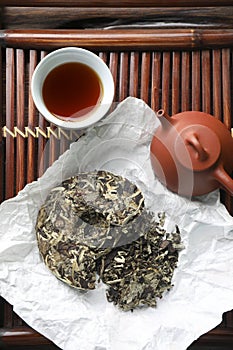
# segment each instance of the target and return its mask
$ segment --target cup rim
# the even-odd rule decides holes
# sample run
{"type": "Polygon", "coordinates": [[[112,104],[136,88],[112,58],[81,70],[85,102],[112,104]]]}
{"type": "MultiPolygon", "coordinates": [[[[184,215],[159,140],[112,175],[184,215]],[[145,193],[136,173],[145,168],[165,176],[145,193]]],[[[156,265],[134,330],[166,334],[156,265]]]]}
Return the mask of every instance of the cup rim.
{"type": "MultiPolygon", "coordinates": [[[[59,127],[66,129],[83,129],[91,126],[99,121],[106,115],[110,108],[113,102],[115,91],[115,86],[112,74],[108,66],[98,55],[93,52],[83,48],[79,47],[64,47],[53,51],[46,55],[37,65],[33,73],[31,81],[31,90],[32,98],[37,109],[42,116],[48,121],[59,127]],[[83,119],[72,121],[59,119],[52,114],[43,103],[43,98],[40,92],[38,95],[38,91],[40,91],[43,84],[45,78],[51,70],[57,66],[66,62],[75,62],[75,59],[71,60],[63,61],[57,64],[56,63],[49,69],[45,76],[39,79],[38,75],[43,68],[47,64],[55,58],[62,53],[78,53],[82,55],[86,55],[97,63],[97,66],[104,70],[105,78],[107,78],[108,82],[107,90],[103,93],[103,99],[98,107],[93,109],[88,117],[88,113],[83,119]],[[36,86],[40,82],[40,87],[36,86]]],[[[97,72],[100,78],[104,89],[105,82],[97,72]]],[[[93,67],[87,62],[81,62],[86,64],[96,71],[95,67],[93,67]]]]}

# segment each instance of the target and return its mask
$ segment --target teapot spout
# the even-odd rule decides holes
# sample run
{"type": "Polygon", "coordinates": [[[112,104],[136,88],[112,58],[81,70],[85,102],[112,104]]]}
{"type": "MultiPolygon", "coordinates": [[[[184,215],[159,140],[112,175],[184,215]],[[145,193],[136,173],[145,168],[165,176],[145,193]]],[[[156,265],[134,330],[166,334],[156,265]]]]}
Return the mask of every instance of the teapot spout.
{"type": "Polygon", "coordinates": [[[221,187],[225,190],[232,196],[233,196],[233,180],[224,169],[222,165],[221,165],[217,167],[214,172],[214,177],[219,183],[221,187]]]}
{"type": "Polygon", "coordinates": [[[156,115],[160,118],[163,117],[170,121],[171,123],[171,117],[166,113],[164,109],[159,109],[156,113],[158,114],[156,115]]]}
{"type": "Polygon", "coordinates": [[[170,128],[175,124],[175,119],[171,117],[162,109],[161,109],[156,112],[157,116],[159,119],[161,127],[164,132],[172,132],[170,131],[174,128],[170,128]]]}

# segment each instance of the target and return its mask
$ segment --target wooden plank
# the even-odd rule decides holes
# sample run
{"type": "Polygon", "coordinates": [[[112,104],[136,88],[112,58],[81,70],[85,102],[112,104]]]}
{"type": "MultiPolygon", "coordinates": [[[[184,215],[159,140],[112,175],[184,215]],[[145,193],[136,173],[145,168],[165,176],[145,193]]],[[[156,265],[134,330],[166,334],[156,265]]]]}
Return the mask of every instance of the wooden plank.
{"type": "Polygon", "coordinates": [[[138,95],[138,88],[139,70],[139,53],[134,51],[130,53],[130,69],[129,94],[130,96],[137,97],[138,95]]]}
{"type": "Polygon", "coordinates": [[[170,87],[171,71],[170,73],[171,65],[171,53],[169,52],[163,52],[163,57],[162,76],[162,99],[161,106],[163,110],[164,110],[166,114],[170,114],[171,113],[170,108],[170,87]]]}
{"type": "MultiPolygon", "coordinates": [[[[110,0],[106,1],[102,0],[89,0],[88,2],[85,0],[33,0],[33,6],[50,6],[79,7],[91,7],[95,6],[100,7],[104,6],[107,7],[117,6],[122,7],[142,7],[165,6],[163,7],[172,6],[193,6],[194,2],[191,0],[148,0],[144,1],[140,0],[110,0]]],[[[221,0],[221,2],[218,0],[195,0],[195,6],[228,6],[232,5],[232,0],[221,0]]],[[[31,6],[32,2],[29,0],[1,0],[2,6],[31,6]]]]}
{"type": "Polygon", "coordinates": [[[140,98],[146,102],[148,104],[150,104],[149,97],[150,76],[151,75],[150,64],[151,60],[150,53],[148,52],[144,52],[142,53],[141,72],[140,91],[140,98]]]}
{"type": "Polygon", "coordinates": [[[44,150],[45,155],[47,155],[48,152],[48,157],[49,163],[48,161],[48,166],[51,166],[58,157],[59,155],[59,147],[57,137],[57,127],[54,125],[50,125],[50,130],[51,132],[49,134],[50,136],[46,143],[46,146],[44,150]]]}
{"type": "Polygon", "coordinates": [[[226,312],[224,315],[224,319],[226,326],[224,327],[233,329],[233,311],[229,312],[226,312]]]}
{"type": "Polygon", "coordinates": [[[195,51],[193,52],[192,53],[192,110],[196,110],[197,111],[201,110],[201,74],[200,72],[201,68],[200,55],[200,51],[195,51]]]}
{"type": "Polygon", "coordinates": [[[180,73],[181,65],[180,52],[173,52],[172,55],[172,85],[171,98],[171,102],[172,116],[180,111],[180,73]]]}
{"type": "Polygon", "coordinates": [[[161,91],[161,52],[156,52],[152,54],[152,63],[151,90],[151,108],[156,111],[158,111],[161,107],[160,103],[161,91]]]}
{"type": "Polygon", "coordinates": [[[146,26],[151,26],[155,28],[180,28],[184,27],[193,28],[199,27],[208,28],[212,27],[221,29],[226,28],[232,28],[233,18],[233,6],[223,7],[216,7],[137,7],[111,7],[82,7],[71,7],[6,7],[1,11],[5,14],[2,17],[2,28],[9,29],[22,29],[31,28],[37,29],[73,28],[77,29],[88,28],[127,28],[146,26]]]}
{"type": "Polygon", "coordinates": [[[181,65],[182,63],[181,72],[181,109],[182,111],[186,111],[190,110],[190,87],[191,75],[190,71],[191,65],[191,57],[190,59],[191,54],[190,52],[184,51],[183,53],[182,51],[182,56],[181,65]]]}
{"type": "MultiPolygon", "coordinates": [[[[8,347],[15,346],[29,346],[40,345],[44,345],[48,344],[52,346],[53,344],[53,343],[40,334],[28,327],[14,327],[16,328],[7,329],[9,328],[4,328],[0,329],[0,338],[3,344],[8,347]]],[[[54,345],[54,349],[58,349],[55,345],[54,345]]]]}
{"type": "Polygon", "coordinates": [[[12,305],[11,305],[7,302],[5,302],[4,305],[3,309],[4,309],[3,319],[4,327],[9,328],[13,328],[13,309],[12,305]]]}
{"type": "MultiPolygon", "coordinates": [[[[49,160],[48,157],[49,157],[48,152],[46,148],[46,139],[43,135],[39,134],[38,138],[38,142],[37,161],[36,159],[38,166],[38,177],[42,176],[48,165],[49,160]]],[[[40,113],[39,116],[38,124],[41,130],[46,130],[46,128],[48,125],[48,123],[45,119],[40,113]]],[[[40,52],[40,59],[42,59],[46,56],[46,52],[44,50],[40,52]]]]}
{"type": "MultiPolygon", "coordinates": [[[[37,64],[37,52],[34,50],[30,50],[29,54],[28,81],[29,79],[28,90],[28,127],[33,130],[33,129],[36,125],[36,112],[35,105],[34,105],[31,93],[31,83],[32,75],[37,64]]],[[[36,177],[36,159],[35,155],[36,149],[36,145],[35,138],[30,133],[28,137],[27,152],[27,183],[29,183],[33,181],[36,177]]]]}
{"type": "MultiPolygon", "coordinates": [[[[25,81],[24,62],[24,52],[21,48],[16,51],[16,102],[17,106],[16,107],[16,122],[18,130],[23,130],[24,126],[24,110],[25,106],[24,101],[25,81]]],[[[25,161],[26,157],[25,152],[25,141],[23,136],[19,135],[16,139],[16,191],[17,193],[24,187],[25,183],[25,161]]]]}
{"type": "Polygon", "coordinates": [[[212,107],[211,90],[212,86],[211,81],[211,76],[210,55],[210,51],[208,50],[203,50],[201,56],[201,74],[202,94],[202,111],[207,113],[212,114],[212,107]]]}
{"type": "MultiPolygon", "coordinates": [[[[222,52],[222,78],[223,110],[223,121],[227,128],[230,130],[232,125],[232,113],[231,86],[232,80],[231,61],[230,63],[231,54],[230,49],[223,49],[222,52]]],[[[230,210],[231,212],[232,204],[232,197],[227,193],[225,193],[224,199],[224,203],[229,212],[230,210]]]]}
{"type": "MultiPolygon", "coordinates": [[[[118,66],[119,56],[118,52],[110,52],[109,64],[109,68],[112,74],[114,82],[115,87],[117,87],[118,81],[118,66]]],[[[119,98],[117,90],[116,89],[115,99],[118,103],[119,99],[119,98]]]]}
{"type": "MultiPolygon", "coordinates": [[[[6,127],[12,131],[14,127],[15,115],[15,108],[14,99],[15,87],[14,83],[15,75],[15,67],[14,62],[15,56],[14,49],[8,48],[6,51],[6,127]]],[[[11,135],[7,135],[6,140],[6,160],[5,158],[6,164],[5,168],[6,190],[5,188],[6,199],[13,197],[15,193],[15,154],[14,139],[11,135]]]]}
{"type": "Polygon", "coordinates": [[[3,8],[0,7],[0,29],[3,28],[3,8]]]}
{"type": "MultiPolygon", "coordinates": [[[[194,342],[193,345],[200,345],[207,346],[207,345],[215,347],[219,347],[219,350],[224,349],[225,349],[224,345],[225,346],[229,349],[232,348],[233,340],[233,333],[232,328],[222,328],[218,327],[214,329],[203,335],[194,342]]],[[[191,350],[192,349],[191,345],[187,350],[191,350]]]]}
{"type": "Polygon", "coordinates": [[[125,99],[128,95],[128,82],[129,84],[128,78],[129,66],[128,68],[129,56],[128,52],[121,52],[120,55],[120,59],[119,78],[119,101],[121,101],[125,99]]]}
{"type": "Polygon", "coordinates": [[[212,74],[213,94],[213,114],[217,119],[221,120],[222,118],[222,82],[221,61],[221,50],[213,50],[212,57],[213,63],[212,74]]]}
{"type": "Polygon", "coordinates": [[[143,50],[160,49],[158,50],[179,49],[215,48],[231,46],[233,41],[233,29],[216,30],[206,29],[156,29],[143,29],[119,30],[115,29],[109,30],[85,29],[87,30],[8,30],[0,32],[0,45],[5,46],[25,48],[48,49],[69,46],[79,46],[88,48],[103,49],[107,50],[118,49],[124,50],[125,49],[143,50]]]}
{"type": "Polygon", "coordinates": [[[223,49],[222,52],[222,85],[224,102],[223,107],[223,119],[224,123],[230,131],[231,125],[231,96],[231,80],[232,74],[230,62],[231,52],[230,54],[230,49],[223,49]]]}

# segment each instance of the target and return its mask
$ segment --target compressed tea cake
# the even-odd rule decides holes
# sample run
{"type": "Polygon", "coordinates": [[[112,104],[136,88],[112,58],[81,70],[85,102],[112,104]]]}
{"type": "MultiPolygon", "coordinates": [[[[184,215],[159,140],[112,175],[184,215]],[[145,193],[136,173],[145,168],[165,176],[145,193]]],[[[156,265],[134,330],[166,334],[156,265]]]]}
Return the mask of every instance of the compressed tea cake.
{"type": "Polygon", "coordinates": [[[170,289],[174,270],[177,265],[179,251],[182,247],[180,234],[178,229],[173,233],[169,233],[163,228],[165,216],[161,213],[157,222],[154,215],[147,211],[144,205],[144,197],[140,190],[135,184],[124,178],[106,171],[95,171],[97,172],[82,173],[63,181],[61,185],[52,189],[39,211],[36,226],[36,231],[39,249],[44,262],[56,277],[71,286],[80,289],[94,289],[96,285],[96,275],[107,285],[106,294],[108,301],[112,302],[125,312],[140,306],[156,306],[157,299],[162,297],[164,293],[170,289]]]}
{"type": "Polygon", "coordinates": [[[162,298],[163,294],[171,288],[171,282],[174,270],[177,265],[179,250],[183,248],[178,226],[175,233],[168,233],[163,227],[163,215],[161,215],[159,221],[155,223],[154,216],[150,213],[146,213],[149,229],[146,230],[144,236],[140,237],[132,243],[119,247],[115,248],[104,256],[98,259],[97,267],[101,280],[108,286],[107,293],[107,297],[108,301],[112,302],[124,311],[132,310],[140,306],[156,306],[158,298],[162,298]]]}
{"type": "Polygon", "coordinates": [[[56,187],[51,190],[45,202],[39,211],[36,226],[36,231],[39,249],[44,262],[56,277],[73,287],[81,289],[94,289],[96,280],[96,260],[114,248],[121,245],[128,244],[144,234],[147,223],[144,217],[144,198],[139,188],[128,180],[122,177],[106,171],[95,171],[77,175],[63,181],[61,185],[56,187]]]}

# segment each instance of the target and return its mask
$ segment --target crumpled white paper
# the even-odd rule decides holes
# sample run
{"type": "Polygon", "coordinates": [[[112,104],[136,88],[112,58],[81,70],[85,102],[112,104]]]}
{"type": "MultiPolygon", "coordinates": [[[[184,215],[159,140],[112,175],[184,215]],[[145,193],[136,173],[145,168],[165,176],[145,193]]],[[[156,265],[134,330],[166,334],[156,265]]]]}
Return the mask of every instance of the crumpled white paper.
{"type": "Polygon", "coordinates": [[[219,200],[218,191],[191,201],[181,197],[165,189],[154,176],[150,162],[150,142],[158,122],[154,112],[141,100],[129,96],[106,118],[71,146],[45,173],[41,178],[25,187],[16,197],[2,203],[0,209],[0,294],[14,306],[15,312],[31,326],[65,350],[185,350],[194,340],[220,323],[223,312],[233,309],[233,219],[219,200]],[[179,263],[173,278],[174,287],[158,303],[157,308],[145,308],[136,310],[132,313],[120,311],[117,307],[107,301],[105,295],[105,286],[100,283],[95,291],[81,292],[76,290],[56,279],[42,262],[38,250],[34,228],[38,210],[45,199],[50,189],[66,178],[82,171],[90,171],[97,169],[104,169],[127,177],[136,183],[143,190],[148,208],[156,212],[165,211],[167,215],[167,224],[179,224],[185,249],[180,253],[179,263]]]}

